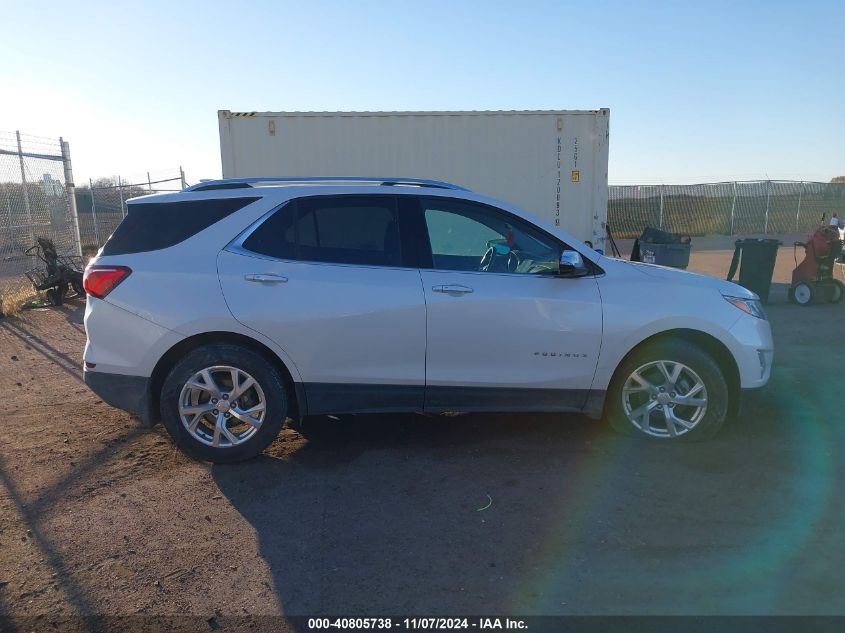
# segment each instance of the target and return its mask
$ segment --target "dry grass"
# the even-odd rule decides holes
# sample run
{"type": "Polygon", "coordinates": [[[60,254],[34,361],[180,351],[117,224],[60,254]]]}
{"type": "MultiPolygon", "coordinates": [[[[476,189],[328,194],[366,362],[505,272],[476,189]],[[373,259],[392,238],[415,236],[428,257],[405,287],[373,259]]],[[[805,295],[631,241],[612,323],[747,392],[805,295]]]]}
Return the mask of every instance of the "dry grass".
{"type": "Polygon", "coordinates": [[[5,289],[0,292],[0,316],[7,317],[16,315],[27,305],[33,301],[40,299],[40,294],[30,287],[21,287],[16,289],[5,289]]]}

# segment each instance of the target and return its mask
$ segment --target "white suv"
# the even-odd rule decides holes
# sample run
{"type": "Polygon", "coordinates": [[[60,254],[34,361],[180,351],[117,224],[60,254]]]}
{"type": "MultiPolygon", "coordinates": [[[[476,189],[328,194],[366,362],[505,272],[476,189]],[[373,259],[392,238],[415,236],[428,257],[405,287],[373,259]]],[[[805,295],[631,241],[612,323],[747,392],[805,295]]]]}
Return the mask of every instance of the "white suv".
{"type": "Polygon", "coordinates": [[[147,196],[130,201],[128,215],[86,270],[85,381],[102,399],[151,423],[161,420],[178,446],[193,456],[218,462],[242,460],[258,454],[274,439],[288,417],[298,423],[305,415],[374,412],[518,411],[576,411],[597,419],[604,415],[617,431],[671,441],[711,437],[738,403],[740,389],[762,387],[769,379],[773,350],[770,326],[756,296],[739,286],[710,277],[605,257],[556,227],[521,210],[448,183],[410,179],[240,179],[203,183],[179,193],[147,196]]]}

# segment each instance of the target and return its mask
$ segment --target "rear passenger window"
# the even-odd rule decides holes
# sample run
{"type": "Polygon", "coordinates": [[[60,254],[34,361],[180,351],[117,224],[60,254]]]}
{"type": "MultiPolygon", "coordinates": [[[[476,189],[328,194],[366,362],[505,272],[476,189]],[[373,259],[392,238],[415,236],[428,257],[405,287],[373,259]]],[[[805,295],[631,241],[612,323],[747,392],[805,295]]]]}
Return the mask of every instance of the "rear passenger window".
{"type": "Polygon", "coordinates": [[[389,266],[400,266],[402,262],[395,200],[391,197],[350,196],[340,197],[302,199],[281,209],[259,227],[242,245],[247,250],[284,259],[347,264],[389,266]]]}
{"type": "Polygon", "coordinates": [[[260,225],[243,243],[243,247],[250,251],[280,259],[296,259],[296,204],[289,202],[260,225]]]}
{"type": "Polygon", "coordinates": [[[127,215],[103,246],[102,255],[120,255],[159,250],[173,246],[191,237],[227,216],[261,198],[255,197],[241,197],[219,199],[167,202],[143,202],[129,203],[127,215]]]}

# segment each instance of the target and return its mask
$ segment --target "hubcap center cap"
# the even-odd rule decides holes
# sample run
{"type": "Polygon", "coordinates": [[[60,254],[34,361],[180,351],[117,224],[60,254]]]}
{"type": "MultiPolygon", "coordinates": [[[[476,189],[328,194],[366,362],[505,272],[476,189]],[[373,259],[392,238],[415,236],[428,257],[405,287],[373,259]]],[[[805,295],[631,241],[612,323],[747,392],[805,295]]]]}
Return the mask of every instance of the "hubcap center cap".
{"type": "Polygon", "coordinates": [[[657,397],[657,400],[660,405],[665,405],[670,403],[672,399],[668,393],[662,392],[664,393],[659,393],[657,397]]]}
{"type": "Polygon", "coordinates": [[[216,404],[217,409],[224,413],[229,411],[230,409],[230,405],[229,401],[225,400],[221,400],[216,404]]]}

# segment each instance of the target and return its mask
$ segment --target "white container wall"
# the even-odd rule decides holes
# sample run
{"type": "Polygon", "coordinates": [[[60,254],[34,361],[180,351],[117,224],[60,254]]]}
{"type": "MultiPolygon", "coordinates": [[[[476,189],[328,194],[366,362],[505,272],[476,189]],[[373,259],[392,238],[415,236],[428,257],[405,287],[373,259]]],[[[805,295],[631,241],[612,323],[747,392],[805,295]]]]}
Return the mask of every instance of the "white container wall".
{"type": "Polygon", "coordinates": [[[359,176],[423,178],[450,181],[482,194],[505,200],[554,222],[581,240],[588,240],[603,249],[607,208],[609,109],[591,111],[401,112],[242,112],[218,111],[223,178],[287,176],[359,176]]]}

